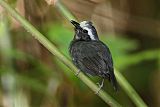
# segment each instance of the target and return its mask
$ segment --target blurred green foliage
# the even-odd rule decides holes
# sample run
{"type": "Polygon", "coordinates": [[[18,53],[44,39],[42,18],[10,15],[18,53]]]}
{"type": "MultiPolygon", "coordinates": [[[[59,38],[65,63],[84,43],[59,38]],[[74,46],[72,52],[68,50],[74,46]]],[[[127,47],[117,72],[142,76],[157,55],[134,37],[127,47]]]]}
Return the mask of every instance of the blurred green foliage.
{"type": "MultiPolygon", "coordinates": [[[[141,62],[145,60],[151,60],[160,58],[159,53],[160,55],[160,50],[151,50],[143,51],[138,53],[134,52],[138,47],[139,45],[137,40],[132,40],[128,38],[126,38],[120,35],[111,35],[107,34],[103,36],[100,36],[100,38],[110,49],[113,56],[114,62],[116,68],[122,70],[131,65],[133,65],[141,62]]],[[[48,27],[43,27],[45,28],[47,33],[46,34],[49,39],[50,40],[57,44],[59,49],[65,56],[69,57],[68,48],[70,43],[73,38],[74,34],[72,29],[72,31],[68,29],[61,24],[50,24],[52,25],[48,25],[48,27]]]]}
{"type": "MultiPolygon", "coordinates": [[[[12,49],[9,53],[13,60],[27,63],[27,66],[31,66],[25,71],[20,71],[14,67],[15,68],[9,68],[10,69],[14,69],[14,75],[12,75],[16,78],[18,86],[19,87],[21,87],[29,89],[33,93],[33,97],[36,97],[40,95],[47,96],[50,98],[48,99],[53,99],[57,96],[52,96],[48,90],[48,79],[54,79],[52,80],[57,82],[53,82],[54,84],[57,89],[61,82],[66,80],[63,77],[63,73],[64,73],[71,79],[74,84],[78,84],[79,88],[82,92],[87,92],[86,87],[82,82],[78,80],[76,76],[70,72],[62,72],[62,70],[64,71],[69,70],[67,67],[58,60],[56,58],[52,57],[52,61],[54,62],[54,67],[52,68],[48,65],[41,61],[41,60],[30,54],[28,54],[20,50],[16,49],[12,49]]],[[[159,52],[159,50],[154,50],[144,51],[137,53],[133,51],[137,50],[139,47],[139,45],[137,40],[132,40],[119,35],[113,35],[105,34],[107,35],[100,36],[100,38],[104,43],[108,45],[110,49],[113,56],[115,67],[121,71],[125,71],[128,67],[139,64],[145,60],[149,60],[160,59],[159,52]]],[[[74,32],[73,34],[73,29],[67,27],[62,24],[58,23],[51,23],[42,27],[43,31],[49,40],[50,40],[59,48],[62,53],[70,59],[69,53],[68,52],[68,48],[70,43],[73,38],[74,32]]],[[[125,105],[130,105],[130,101],[126,99],[124,103],[123,100],[127,98],[122,95],[123,92],[118,94],[123,96],[117,96],[124,104],[125,105]]],[[[5,74],[8,68],[5,68],[1,66],[0,70],[1,74],[1,75],[5,74]]],[[[39,105],[40,107],[40,103],[42,100],[41,98],[36,100],[37,103],[33,103],[32,105],[39,105]]],[[[115,97],[111,90],[112,90],[107,84],[105,88],[105,90],[107,86],[107,90],[115,97]]],[[[90,98],[94,96],[92,95],[87,99],[94,100],[98,100],[96,104],[97,106],[99,101],[99,100],[96,98],[90,98]]],[[[76,99],[80,101],[82,96],[80,96],[78,91],[79,98],[78,95],[76,99]]],[[[99,105],[104,106],[104,102],[99,105]]],[[[59,100],[62,99],[59,95],[59,100]]],[[[94,106],[94,102],[93,105],[88,105],[90,106],[94,106]]],[[[60,105],[61,101],[59,101],[59,103],[60,105]]],[[[73,101],[71,104],[68,105],[72,105],[73,101]]],[[[52,93],[56,93],[56,91],[52,93]]],[[[77,90],[77,88],[74,89],[77,90]]],[[[131,71],[126,71],[129,72],[131,71]]]]}
{"type": "MultiPolygon", "coordinates": [[[[28,100],[28,104],[32,107],[38,107],[42,106],[47,107],[78,107],[90,107],[105,106],[107,105],[98,98],[71,72],[67,72],[69,69],[56,58],[49,54],[42,54],[43,59],[38,56],[28,53],[22,49],[18,49],[15,44],[19,42],[20,47],[22,45],[27,45],[31,46],[30,48],[34,50],[32,46],[28,44],[33,40],[30,34],[23,30],[18,30],[20,28],[10,29],[10,24],[6,23],[2,20],[0,20],[0,37],[4,37],[7,36],[10,41],[7,41],[14,47],[7,47],[9,51],[7,53],[9,54],[2,54],[4,50],[0,50],[0,78],[2,83],[0,89],[0,99],[3,99],[4,96],[8,96],[10,94],[10,90],[6,90],[7,84],[9,88],[10,87],[15,88],[17,96],[22,89],[24,93],[28,100]],[[10,74],[17,82],[8,85],[6,80],[13,80],[5,75],[10,74]],[[43,60],[49,56],[52,64],[43,60]],[[6,63],[4,58],[8,58],[13,64],[6,63]],[[26,37],[29,42],[26,42],[26,37]],[[4,83],[3,78],[5,81],[4,83]]],[[[147,91],[151,88],[153,91],[152,85],[155,82],[149,80],[153,79],[152,75],[155,73],[153,71],[160,68],[160,49],[149,50],[145,50],[137,51],[140,46],[138,39],[127,38],[126,35],[116,34],[115,35],[109,34],[100,35],[100,39],[109,47],[113,56],[115,68],[122,72],[136,89],[138,89],[138,91],[145,100],[150,101],[149,104],[154,102],[149,100],[152,98],[152,94],[147,91]],[[149,82],[151,85],[148,86],[149,82]]],[[[40,28],[47,38],[55,44],[62,53],[70,59],[68,49],[70,42],[73,38],[74,32],[72,28],[67,26],[73,26],[64,24],[55,21],[48,24],[44,23],[40,28]]],[[[116,95],[112,90],[112,88],[108,84],[107,80],[105,85],[104,90],[109,92],[116,99],[125,106],[129,106],[132,107],[133,105],[130,100],[125,93],[121,90],[116,95]]],[[[12,0],[8,2],[15,6],[16,0],[12,0]]],[[[21,96],[17,102],[23,102],[24,97],[21,96]]],[[[17,98],[11,92],[12,99],[17,98]]],[[[97,81],[97,77],[91,78],[97,81]]],[[[4,104],[0,101],[0,106],[4,104]]],[[[148,44],[151,41],[147,41],[148,44]]]]}

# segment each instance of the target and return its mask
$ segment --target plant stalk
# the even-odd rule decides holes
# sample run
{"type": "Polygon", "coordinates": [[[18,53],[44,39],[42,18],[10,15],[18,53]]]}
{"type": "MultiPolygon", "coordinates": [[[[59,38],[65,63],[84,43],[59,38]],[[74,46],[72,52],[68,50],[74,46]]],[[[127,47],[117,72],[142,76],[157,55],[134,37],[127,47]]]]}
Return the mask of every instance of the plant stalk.
{"type": "MultiPolygon", "coordinates": [[[[18,21],[27,31],[31,33],[34,38],[36,39],[47,49],[61,61],[72,70],[75,75],[78,71],[78,69],[60,52],[59,51],[46,37],[42,34],[32,25],[23,17],[14,9],[3,0],[0,0],[0,5],[18,21]]],[[[121,105],[116,101],[107,93],[102,90],[97,95],[104,101],[109,105],[113,107],[121,107],[121,105]]],[[[92,91],[96,92],[99,88],[87,77],[81,72],[80,72],[78,76],[92,91]]]]}

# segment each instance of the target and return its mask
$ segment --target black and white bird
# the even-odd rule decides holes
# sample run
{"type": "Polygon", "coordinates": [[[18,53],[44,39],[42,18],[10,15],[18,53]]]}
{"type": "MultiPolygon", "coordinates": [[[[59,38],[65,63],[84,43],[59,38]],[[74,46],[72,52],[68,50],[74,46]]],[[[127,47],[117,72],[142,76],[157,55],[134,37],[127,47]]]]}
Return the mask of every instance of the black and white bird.
{"type": "Polygon", "coordinates": [[[74,25],[75,29],[75,33],[74,38],[71,43],[69,49],[70,54],[72,58],[72,60],[74,64],[79,70],[79,72],[77,72],[77,76],[81,70],[83,73],[89,74],[93,76],[98,76],[102,78],[102,81],[100,85],[99,83],[99,89],[97,92],[98,94],[104,83],[105,78],[106,79],[108,79],[111,83],[116,91],[117,89],[117,84],[116,79],[114,73],[113,63],[111,54],[109,49],[104,43],[99,40],[97,32],[95,28],[92,23],[93,22],[88,21],[84,21],[80,23],[79,23],[75,21],[71,20],[71,23],[74,25]]]}

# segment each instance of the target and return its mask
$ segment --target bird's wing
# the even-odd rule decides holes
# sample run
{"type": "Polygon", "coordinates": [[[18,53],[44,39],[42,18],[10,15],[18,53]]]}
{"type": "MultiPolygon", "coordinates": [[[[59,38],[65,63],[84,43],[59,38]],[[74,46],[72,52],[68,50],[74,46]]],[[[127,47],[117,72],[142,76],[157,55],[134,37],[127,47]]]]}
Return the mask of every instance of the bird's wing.
{"type": "Polygon", "coordinates": [[[79,57],[77,58],[80,64],[84,64],[82,65],[86,67],[84,68],[87,68],[87,72],[90,74],[93,74],[98,75],[104,77],[108,77],[109,69],[112,68],[113,65],[111,57],[109,50],[103,43],[99,42],[86,42],[84,43],[79,45],[79,51],[77,56],[79,57]]]}
{"type": "Polygon", "coordinates": [[[116,79],[114,75],[114,71],[112,57],[109,50],[107,46],[101,42],[96,42],[96,41],[91,43],[87,42],[82,44],[79,44],[79,48],[77,49],[79,49],[77,57],[80,69],[81,68],[86,72],[92,75],[96,75],[100,76],[104,78],[108,78],[111,82],[114,87],[115,90],[117,90],[117,84],[116,79]]]}
{"type": "Polygon", "coordinates": [[[81,42],[77,43],[74,49],[70,49],[72,50],[71,53],[73,58],[74,56],[74,60],[73,61],[76,66],[83,71],[88,73],[88,74],[100,76],[104,78],[108,78],[111,82],[115,89],[117,89],[117,85],[116,80],[114,74],[113,63],[111,55],[109,50],[106,45],[101,42],[96,42],[97,41],[93,42],[81,42]]]}
{"type": "Polygon", "coordinates": [[[111,54],[108,47],[102,42],[98,42],[100,43],[96,43],[98,44],[95,46],[100,47],[103,49],[101,49],[99,48],[99,51],[97,50],[98,52],[98,54],[102,55],[103,59],[107,65],[108,70],[107,68],[108,71],[107,72],[109,75],[109,79],[111,82],[113,86],[116,91],[118,90],[117,82],[114,74],[113,62],[111,54]],[[102,52],[100,52],[102,50],[104,51],[102,52]]]}

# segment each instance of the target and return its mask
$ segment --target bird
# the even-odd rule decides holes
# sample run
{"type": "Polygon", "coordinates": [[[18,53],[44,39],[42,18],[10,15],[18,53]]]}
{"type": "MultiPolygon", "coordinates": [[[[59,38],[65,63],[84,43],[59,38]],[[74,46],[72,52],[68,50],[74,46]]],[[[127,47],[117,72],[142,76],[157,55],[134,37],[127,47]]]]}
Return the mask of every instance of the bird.
{"type": "Polygon", "coordinates": [[[117,91],[117,81],[114,72],[113,62],[111,53],[107,45],[106,45],[101,41],[100,41],[98,36],[97,31],[91,21],[83,21],[79,23],[73,20],[69,21],[72,23],[74,27],[75,33],[73,40],[70,42],[69,51],[73,64],[80,70],[75,74],[77,75],[82,71],[83,73],[88,74],[93,76],[97,76],[101,78],[102,79],[101,83],[98,83],[99,88],[96,93],[97,95],[101,89],[104,85],[105,78],[106,79],[108,79],[112,85],[115,91],[117,91]]]}

